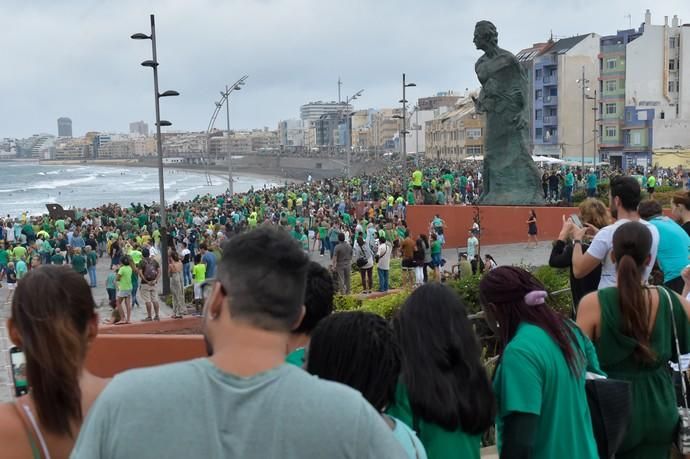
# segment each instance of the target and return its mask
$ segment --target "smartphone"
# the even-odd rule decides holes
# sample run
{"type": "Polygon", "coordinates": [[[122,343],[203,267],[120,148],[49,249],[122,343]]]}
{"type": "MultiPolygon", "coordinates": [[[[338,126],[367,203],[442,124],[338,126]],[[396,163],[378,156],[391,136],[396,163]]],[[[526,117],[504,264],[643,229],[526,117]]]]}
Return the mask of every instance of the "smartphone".
{"type": "Polygon", "coordinates": [[[574,214],[573,213],[570,217],[571,221],[579,228],[582,228],[583,226],[581,221],[578,215],[574,214]]]}
{"type": "Polygon", "coordinates": [[[29,389],[26,373],[26,361],[25,356],[22,350],[15,346],[10,349],[10,357],[15,394],[18,397],[27,394],[29,389]]]}

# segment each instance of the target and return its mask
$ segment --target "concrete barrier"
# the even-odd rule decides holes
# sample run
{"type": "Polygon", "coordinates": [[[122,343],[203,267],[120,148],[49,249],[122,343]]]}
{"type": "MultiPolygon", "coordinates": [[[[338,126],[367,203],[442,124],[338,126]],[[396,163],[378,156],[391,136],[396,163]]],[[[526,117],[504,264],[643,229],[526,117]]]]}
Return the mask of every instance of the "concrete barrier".
{"type": "MultiPolygon", "coordinates": [[[[481,230],[480,244],[488,245],[527,242],[527,220],[530,207],[488,206],[424,205],[422,206],[408,206],[407,211],[407,224],[413,236],[423,233],[428,233],[431,222],[437,214],[443,219],[446,225],[445,234],[446,248],[465,247],[475,214],[479,214],[481,230]]],[[[534,207],[537,217],[538,236],[540,240],[556,239],[562,226],[562,216],[568,216],[579,211],[576,207],[534,207]]]]}

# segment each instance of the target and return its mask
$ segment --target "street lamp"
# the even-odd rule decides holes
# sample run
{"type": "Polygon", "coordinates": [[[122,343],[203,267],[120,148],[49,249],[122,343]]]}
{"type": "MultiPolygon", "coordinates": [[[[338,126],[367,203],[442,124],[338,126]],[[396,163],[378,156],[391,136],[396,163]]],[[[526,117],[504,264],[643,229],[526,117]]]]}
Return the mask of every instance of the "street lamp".
{"type": "Polygon", "coordinates": [[[593,101],[593,108],[592,106],[593,114],[593,168],[596,168],[596,163],[598,154],[597,147],[597,137],[598,133],[597,124],[597,91],[595,88],[594,92],[594,96],[586,96],[586,98],[593,101]]]}
{"type": "Polygon", "coordinates": [[[409,131],[407,131],[406,116],[407,105],[406,94],[406,88],[411,87],[416,87],[416,83],[406,83],[406,75],[404,72],[402,75],[402,98],[400,102],[402,105],[402,116],[395,116],[392,118],[402,119],[402,127],[400,131],[401,143],[401,149],[402,171],[404,175],[406,165],[407,152],[406,149],[406,137],[409,131]]]}
{"type": "Polygon", "coordinates": [[[581,128],[582,154],[582,170],[584,173],[585,167],[585,106],[586,92],[590,89],[587,85],[591,81],[585,78],[585,66],[582,66],[582,74],[581,79],[575,81],[581,86],[582,104],[582,114],[581,119],[582,123],[581,128]]]}
{"type": "MultiPolygon", "coordinates": [[[[354,112],[349,113],[347,121],[347,131],[350,141],[346,143],[346,160],[347,178],[349,181],[351,174],[351,159],[352,119],[354,112]]],[[[364,88],[351,96],[346,98],[345,108],[349,106],[349,103],[359,98],[363,94],[364,88]]]]}
{"type": "Polygon", "coordinates": [[[234,91],[241,90],[244,85],[248,75],[244,75],[244,76],[231,85],[226,85],[224,90],[220,91],[222,98],[220,102],[216,102],[216,112],[211,122],[215,122],[215,117],[220,109],[225,103],[226,111],[227,133],[227,151],[228,173],[228,192],[231,200],[234,192],[233,182],[232,173],[233,175],[232,166],[232,157],[230,149],[230,130],[229,107],[229,95],[234,91]]]}
{"type": "Polygon", "coordinates": [[[168,260],[168,246],[167,215],[165,203],[163,164],[163,155],[161,129],[162,126],[171,126],[172,122],[160,119],[160,98],[164,97],[179,96],[179,92],[173,90],[169,90],[159,93],[158,76],[158,67],[155,28],[155,17],[152,13],[150,16],[150,25],[151,31],[150,35],[139,33],[132,34],[130,39],[139,40],[151,40],[152,44],[152,59],[142,62],[141,65],[152,68],[154,81],[154,92],[156,123],[158,167],[159,194],[160,208],[160,217],[161,221],[160,230],[163,289],[162,294],[167,296],[170,292],[170,284],[168,260]]]}

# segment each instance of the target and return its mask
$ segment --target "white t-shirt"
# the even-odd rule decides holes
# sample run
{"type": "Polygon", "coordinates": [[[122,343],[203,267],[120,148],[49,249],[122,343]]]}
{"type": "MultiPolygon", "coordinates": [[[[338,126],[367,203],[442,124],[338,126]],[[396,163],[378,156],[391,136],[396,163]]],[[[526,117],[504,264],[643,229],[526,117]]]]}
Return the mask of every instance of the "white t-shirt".
{"type": "MultiPolygon", "coordinates": [[[[632,221],[628,219],[619,219],[613,224],[602,228],[596,235],[586,253],[603,262],[601,277],[598,288],[601,289],[609,287],[615,287],[617,284],[616,267],[612,260],[610,255],[612,250],[612,239],[615,232],[622,224],[632,221]]],[[[650,231],[652,235],[651,259],[649,264],[645,268],[643,277],[645,281],[648,279],[656,259],[659,242],[659,234],[657,229],[647,221],[640,219],[639,222],[645,225],[650,231]]]]}

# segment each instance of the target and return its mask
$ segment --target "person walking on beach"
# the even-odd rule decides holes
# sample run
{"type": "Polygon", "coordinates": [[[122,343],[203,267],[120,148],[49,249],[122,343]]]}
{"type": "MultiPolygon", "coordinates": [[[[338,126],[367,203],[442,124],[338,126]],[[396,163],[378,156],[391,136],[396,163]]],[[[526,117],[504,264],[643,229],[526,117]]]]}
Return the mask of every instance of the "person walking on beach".
{"type": "Polygon", "coordinates": [[[96,267],[98,259],[98,255],[95,250],[94,251],[90,245],[85,246],[86,256],[86,261],[87,271],[89,276],[90,286],[92,288],[96,288],[97,286],[96,267]]]}
{"type": "Polygon", "coordinates": [[[526,223],[527,223],[528,227],[528,235],[527,248],[537,248],[538,244],[537,233],[538,235],[537,226],[537,217],[534,209],[531,209],[529,213],[528,219],[526,223]],[[534,243],[533,247],[530,243],[534,243]]]}
{"type": "Polygon", "coordinates": [[[73,255],[71,258],[71,263],[74,270],[81,275],[86,275],[87,273],[86,262],[86,258],[82,254],[82,248],[74,248],[73,255]]]}

